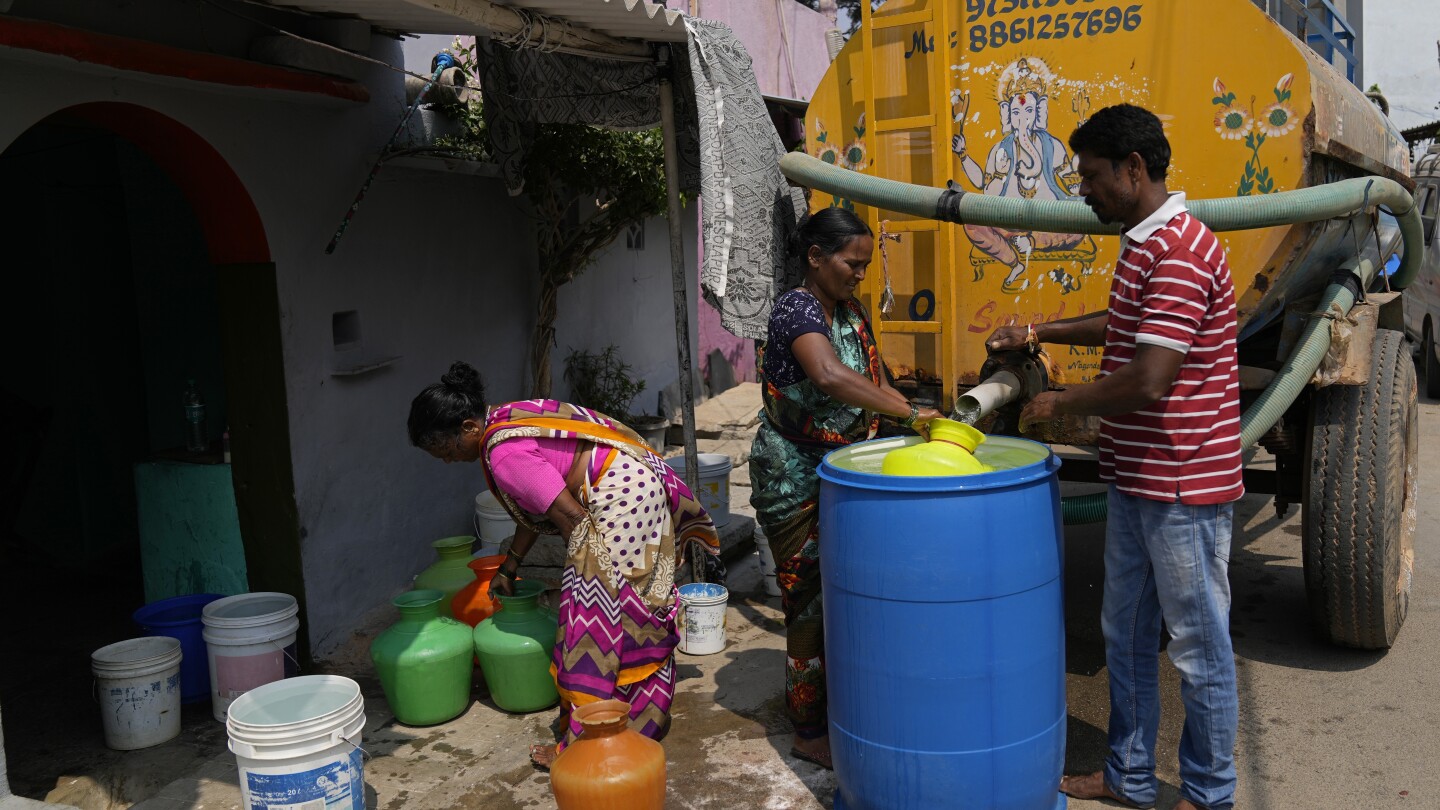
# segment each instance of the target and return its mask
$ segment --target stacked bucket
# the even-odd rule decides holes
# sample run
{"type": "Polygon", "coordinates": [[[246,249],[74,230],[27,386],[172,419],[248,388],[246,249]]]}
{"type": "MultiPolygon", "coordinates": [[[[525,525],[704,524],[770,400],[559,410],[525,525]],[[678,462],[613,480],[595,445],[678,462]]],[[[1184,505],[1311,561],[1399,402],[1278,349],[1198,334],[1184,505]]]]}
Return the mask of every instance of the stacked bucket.
{"type": "Polygon", "coordinates": [[[109,645],[92,652],[92,670],[107,746],[117,750],[132,750],[165,743],[180,734],[181,705],[211,701],[215,719],[224,723],[230,703],[253,688],[297,675],[296,636],[299,626],[297,601],[289,594],[262,592],[225,597],[218,594],[199,594],[174,597],[142,606],[131,617],[146,636],[109,645]]]}

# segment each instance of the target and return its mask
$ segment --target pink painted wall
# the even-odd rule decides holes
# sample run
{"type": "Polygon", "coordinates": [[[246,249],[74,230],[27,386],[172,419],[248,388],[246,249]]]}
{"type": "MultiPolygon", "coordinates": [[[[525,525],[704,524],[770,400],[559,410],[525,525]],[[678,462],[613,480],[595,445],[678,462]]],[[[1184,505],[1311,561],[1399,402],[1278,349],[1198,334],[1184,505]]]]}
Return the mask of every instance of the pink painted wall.
{"type": "MultiPolygon", "coordinates": [[[[762,93],[808,101],[830,64],[823,32],[835,26],[825,17],[793,0],[694,0],[696,16],[721,22],[730,27],[745,46],[753,61],[753,68],[762,93]]],[[[688,9],[672,0],[671,7],[688,9]]]]}
{"type": "MultiPolygon", "coordinates": [[[[739,38],[752,58],[753,68],[762,94],[808,101],[830,65],[824,32],[834,26],[826,17],[792,0],[670,0],[667,6],[726,24],[739,38]]],[[[698,303],[699,361],[702,372],[708,374],[708,357],[717,348],[730,361],[738,380],[755,380],[755,355],[752,341],[735,337],[721,326],[719,312],[702,300],[698,303]]]]}

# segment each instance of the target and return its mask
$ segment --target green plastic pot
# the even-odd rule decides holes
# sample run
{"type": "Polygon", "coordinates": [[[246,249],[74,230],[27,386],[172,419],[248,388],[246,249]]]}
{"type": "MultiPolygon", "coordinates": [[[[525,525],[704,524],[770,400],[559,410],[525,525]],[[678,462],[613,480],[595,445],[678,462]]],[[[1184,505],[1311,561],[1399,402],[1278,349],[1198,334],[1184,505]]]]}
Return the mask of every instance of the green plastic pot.
{"type": "Polygon", "coordinates": [[[424,726],[445,722],[462,714],[469,706],[473,666],[470,628],[463,623],[439,614],[441,606],[449,601],[439,590],[423,589],[401,594],[391,601],[400,611],[400,620],[376,637],[370,648],[371,657],[382,684],[386,698],[398,722],[412,726],[424,726]]]}
{"type": "Polygon", "coordinates": [[[441,591],[445,595],[441,607],[441,615],[453,618],[451,601],[459,591],[475,580],[475,573],[467,566],[471,559],[471,548],[476,539],[472,536],[465,535],[439,539],[432,542],[439,559],[416,576],[413,586],[415,590],[433,589],[441,591]]]}
{"type": "Polygon", "coordinates": [[[544,584],[536,581],[515,582],[513,596],[497,595],[503,609],[476,626],[473,636],[475,652],[494,703],[506,711],[520,713],[539,711],[559,702],[555,682],[550,672],[551,658],[557,639],[557,621],[554,615],[539,605],[539,598],[545,589],[544,584]]]}

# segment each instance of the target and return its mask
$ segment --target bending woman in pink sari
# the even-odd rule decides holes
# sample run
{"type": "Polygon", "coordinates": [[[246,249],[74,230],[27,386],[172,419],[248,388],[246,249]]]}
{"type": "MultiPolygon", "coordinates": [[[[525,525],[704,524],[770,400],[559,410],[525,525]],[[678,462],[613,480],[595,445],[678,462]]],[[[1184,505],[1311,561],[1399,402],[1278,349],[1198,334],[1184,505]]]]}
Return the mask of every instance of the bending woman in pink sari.
{"type": "Polygon", "coordinates": [[[569,538],[552,669],[561,698],[562,738],[557,745],[532,745],[531,758],[543,768],[582,731],[569,715],[574,707],[614,697],[630,703],[632,727],[657,740],[668,730],[675,677],[676,622],[679,606],[674,574],[686,543],[696,542],[708,553],[718,554],[718,538],[712,521],[682,480],[631,429],[599,412],[552,400],[513,402],[487,408],[479,374],[466,363],[454,363],[441,381],[426,388],[413,402],[408,422],[411,443],[446,463],[481,461],[490,488],[517,523],[517,531],[490,589],[511,594],[516,570],[540,533],[569,538]]]}

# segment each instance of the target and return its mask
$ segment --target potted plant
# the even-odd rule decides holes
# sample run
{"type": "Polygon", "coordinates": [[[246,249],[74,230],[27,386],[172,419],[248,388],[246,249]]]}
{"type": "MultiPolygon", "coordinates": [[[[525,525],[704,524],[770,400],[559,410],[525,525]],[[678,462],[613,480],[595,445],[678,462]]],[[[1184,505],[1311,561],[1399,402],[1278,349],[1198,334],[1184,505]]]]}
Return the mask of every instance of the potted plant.
{"type": "Polygon", "coordinates": [[[645,382],[631,377],[631,366],[621,359],[617,347],[611,345],[596,353],[585,350],[572,350],[566,360],[565,380],[570,387],[572,400],[577,404],[600,412],[620,420],[639,434],[654,451],[663,452],[669,421],[662,417],[646,414],[632,414],[629,410],[633,401],[645,389],[645,382]]]}

